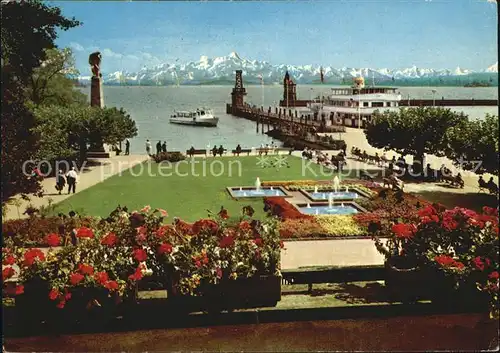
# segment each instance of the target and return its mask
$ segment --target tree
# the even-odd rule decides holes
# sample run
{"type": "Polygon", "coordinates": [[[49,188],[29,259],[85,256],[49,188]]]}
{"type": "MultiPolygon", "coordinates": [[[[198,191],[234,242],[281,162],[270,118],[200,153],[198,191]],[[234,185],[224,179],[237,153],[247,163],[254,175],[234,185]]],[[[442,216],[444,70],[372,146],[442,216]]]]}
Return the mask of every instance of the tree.
{"type": "Polygon", "coordinates": [[[467,121],[451,128],[447,132],[447,136],[448,146],[446,154],[456,165],[461,167],[466,170],[473,170],[481,173],[486,172],[497,175],[499,171],[499,125],[498,116],[488,115],[482,120],[475,120],[467,121]]]}
{"type": "Polygon", "coordinates": [[[39,0],[28,0],[24,1],[1,2],[2,22],[1,33],[2,65],[10,66],[12,70],[12,74],[25,84],[28,82],[34,68],[40,66],[41,61],[45,59],[45,49],[50,49],[55,48],[54,42],[57,37],[57,29],[66,30],[80,25],[81,23],[73,18],[69,19],[65,17],[61,14],[61,10],[57,7],[51,7],[39,0]]]}
{"type": "Polygon", "coordinates": [[[38,158],[54,161],[63,158],[73,158],[78,150],[80,162],[85,160],[88,146],[100,143],[116,144],[126,138],[131,138],[137,136],[137,128],[135,123],[123,109],[91,107],[76,104],[69,106],[60,106],[56,105],[36,107],[34,111],[37,124],[33,131],[40,137],[40,148],[38,152],[38,158]]]}
{"type": "Polygon", "coordinates": [[[416,169],[414,172],[418,173],[422,171],[424,154],[433,154],[437,156],[444,156],[448,145],[446,132],[450,128],[466,122],[468,118],[465,114],[454,112],[448,109],[429,107],[419,107],[417,108],[403,108],[396,112],[388,111],[381,113],[377,111],[373,114],[372,121],[365,129],[365,134],[370,145],[387,150],[393,150],[403,155],[413,155],[416,169]]]}
{"type": "Polygon", "coordinates": [[[35,68],[31,77],[28,87],[28,98],[36,105],[45,104],[49,105],[53,104],[70,105],[76,103],[87,104],[87,96],[75,88],[75,78],[79,73],[75,66],[73,55],[71,49],[66,48],[61,50],[57,49],[47,49],[45,52],[45,59],[39,67],[35,68]]]}
{"type": "Polygon", "coordinates": [[[79,21],[63,17],[59,8],[51,7],[37,0],[2,2],[0,6],[2,18],[1,37],[2,100],[1,127],[2,149],[1,153],[2,163],[2,203],[17,193],[37,193],[40,189],[39,182],[23,172],[22,168],[26,161],[31,160],[38,146],[36,135],[32,133],[35,123],[33,114],[26,105],[26,87],[34,70],[45,57],[45,49],[54,48],[58,29],[66,30],[79,25],[79,21]]]}

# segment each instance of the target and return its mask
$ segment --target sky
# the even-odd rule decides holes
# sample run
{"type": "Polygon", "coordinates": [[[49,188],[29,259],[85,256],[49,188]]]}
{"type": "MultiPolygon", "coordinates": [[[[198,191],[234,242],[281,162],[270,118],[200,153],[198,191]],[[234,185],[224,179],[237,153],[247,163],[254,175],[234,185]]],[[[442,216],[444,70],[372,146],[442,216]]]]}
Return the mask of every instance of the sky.
{"type": "Polygon", "coordinates": [[[458,67],[474,70],[483,70],[498,61],[497,40],[497,5],[491,0],[339,0],[319,1],[300,0],[296,1],[178,1],[57,1],[48,3],[60,7],[64,15],[81,21],[84,25],[60,33],[57,46],[73,48],[77,66],[82,74],[89,73],[88,56],[92,51],[102,51],[102,72],[125,70],[130,72],[164,63],[198,61],[201,56],[220,57],[235,52],[243,58],[287,65],[317,65],[337,67],[406,68],[415,65],[420,68],[453,69],[458,67]]]}

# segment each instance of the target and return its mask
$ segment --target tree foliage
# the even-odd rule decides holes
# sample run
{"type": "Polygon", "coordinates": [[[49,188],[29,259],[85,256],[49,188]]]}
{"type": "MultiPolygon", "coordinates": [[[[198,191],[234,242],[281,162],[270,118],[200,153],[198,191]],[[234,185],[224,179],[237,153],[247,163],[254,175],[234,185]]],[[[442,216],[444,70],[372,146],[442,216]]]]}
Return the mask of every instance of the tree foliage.
{"type": "Polygon", "coordinates": [[[499,125],[498,116],[495,116],[487,114],[485,118],[481,120],[474,120],[468,121],[451,128],[447,132],[447,137],[448,143],[447,156],[457,165],[459,165],[466,170],[476,170],[481,173],[486,172],[498,175],[499,169],[499,125]]]}
{"type": "Polygon", "coordinates": [[[67,30],[82,24],[73,18],[69,19],[65,17],[61,14],[61,10],[57,7],[51,7],[39,0],[27,0],[23,1],[12,1],[1,4],[2,23],[1,32],[2,66],[11,66],[12,74],[24,83],[28,83],[34,68],[40,66],[41,61],[45,59],[45,49],[51,49],[55,47],[54,41],[57,37],[57,30],[67,30]]]}
{"type": "Polygon", "coordinates": [[[45,60],[43,60],[39,67],[35,68],[31,77],[28,87],[28,98],[36,105],[44,104],[49,105],[53,104],[68,105],[76,103],[86,104],[88,98],[81,92],[75,88],[75,83],[74,78],[78,76],[79,72],[75,67],[75,63],[72,52],[69,48],[61,49],[47,49],[45,52],[45,60]]]}
{"type": "Polygon", "coordinates": [[[429,107],[419,107],[417,108],[403,108],[398,111],[375,112],[371,123],[366,127],[365,132],[368,141],[372,146],[389,150],[393,150],[403,155],[412,155],[422,157],[425,153],[432,154],[439,156],[444,156],[447,144],[446,137],[446,132],[449,128],[463,123],[467,121],[467,116],[462,113],[458,113],[448,109],[429,107]]]}
{"type": "Polygon", "coordinates": [[[40,138],[40,148],[37,154],[40,159],[54,160],[63,157],[70,159],[78,150],[80,154],[80,160],[84,160],[88,145],[100,143],[115,144],[127,138],[131,138],[137,136],[137,128],[134,121],[123,109],[90,107],[75,104],[70,106],[53,105],[36,107],[34,111],[36,118],[37,125],[34,131],[40,138]]]}

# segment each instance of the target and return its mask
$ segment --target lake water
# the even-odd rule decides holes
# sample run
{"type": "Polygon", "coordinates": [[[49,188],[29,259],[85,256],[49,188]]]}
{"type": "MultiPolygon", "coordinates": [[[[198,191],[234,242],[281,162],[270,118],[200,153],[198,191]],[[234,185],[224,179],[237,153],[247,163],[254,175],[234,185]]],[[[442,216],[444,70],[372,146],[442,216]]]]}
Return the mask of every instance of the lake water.
{"type": "MultiPolygon", "coordinates": [[[[271,143],[272,139],[266,136],[256,132],[256,124],[250,121],[225,114],[226,103],[230,103],[232,86],[182,86],[178,87],[168,86],[103,86],[105,106],[123,107],[129,113],[136,122],[139,131],[137,137],[131,140],[131,153],[145,153],[145,145],[146,139],[150,139],[154,147],[158,140],[167,141],[167,149],[172,150],[185,150],[193,146],[199,149],[205,148],[209,145],[222,145],[227,148],[235,148],[238,143],[244,148],[256,147],[263,143],[271,143]],[[220,120],[217,128],[194,127],[169,124],[169,118],[174,110],[188,110],[202,107],[211,108],[220,120]]],[[[436,89],[435,99],[443,97],[451,99],[498,99],[498,87],[479,87],[475,88],[455,87],[401,87],[399,89],[404,99],[410,98],[432,99],[432,88],[436,89]]],[[[283,88],[279,84],[270,86],[248,86],[245,101],[251,104],[269,106],[276,106],[283,95],[283,88]]],[[[308,99],[316,97],[322,93],[326,94],[335,86],[301,85],[297,87],[297,99],[308,99]]],[[[458,107],[453,109],[464,112],[472,118],[482,118],[486,113],[498,114],[498,107],[458,107]]],[[[83,92],[89,93],[90,88],[86,87],[83,92]]]]}

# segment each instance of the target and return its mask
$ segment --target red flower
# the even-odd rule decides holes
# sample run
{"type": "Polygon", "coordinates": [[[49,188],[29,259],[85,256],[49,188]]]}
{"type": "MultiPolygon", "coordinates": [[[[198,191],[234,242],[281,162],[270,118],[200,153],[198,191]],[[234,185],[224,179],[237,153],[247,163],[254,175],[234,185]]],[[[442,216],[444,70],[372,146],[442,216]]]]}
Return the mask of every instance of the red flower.
{"type": "Polygon", "coordinates": [[[57,308],[62,309],[63,309],[66,303],[66,301],[65,300],[61,300],[56,306],[57,308]]]}
{"type": "Polygon", "coordinates": [[[101,240],[101,244],[109,246],[114,246],[117,242],[118,239],[115,233],[110,232],[101,240]]]}
{"type": "Polygon", "coordinates": [[[251,225],[246,221],[241,221],[239,225],[239,229],[243,231],[248,231],[252,229],[251,225]]]}
{"type": "Polygon", "coordinates": [[[144,234],[142,235],[146,234],[147,228],[144,226],[139,226],[141,227],[137,227],[136,230],[138,234],[144,234]]]}
{"type": "Polygon", "coordinates": [[[59,296],[60,294],[58,290],[56,289],[51,289],[51,291],[49,293],[49,298],[52,300],[56,300],[59,296]]]}
{"type": "Polygon", "coordinates": [[[488,277],[491,279],[498,279],[499,277],[499,273],[497,271],[493,271],[495,272],[490,273],[488,277]]]}
{"type": "Polygon", "coordinates": [[[158,250],[158,254],[160,254],[160,255],[165,253],[170,254],[172,252],[173,248],[171,244],[167,243],[163,243],[159,246],[158,250]]]}
{"type": "Polygon", "coordinates": [[[147,258],[147,254],[145,250],[143,249],[137,249],[133,251],[133,255],[135,259],[139,262],[144,262],[147,258]]]}
{"type": "Polygon", "coordinates": [[[203,219],[198,221],[197,221],[193,224],[192,229],[194,234],[198,234],[202,232],[216,233],[217,232],[219,228],[218,224],[214,221],[210,219],[203,219]]]}
{"type": "Polygon", "coordinates": [[[281,249],[285,248],[284,247],[284,243],[281,239],[279,244],[281,249]]]}
{"type": "Polygon", "coordinates": [[[429,217],[429,218],[434,215],[436,215],[436,211],[434,207],[430,205],[426,206],[426,207],[421,209],[417,212],[419,217],[429,217]]]}
{"type": "Polygon", "coordinates": [[[13,255],[9,255],[3,260],[2,264],[5,265],[14,265],[16,260],[14,256],[13,255]]]}
{"type": "Polygon", "coordinates": [[[476,268],[477,269],[481,271],[485,271],[484,270],[490,263],[489,259],[486,259],[486,262],[483,262],[481,258],[481,257],[477,256],[479,257],[477,257],[473,259],[473,263],[476,268]]]}
{"type": "Polygon", "coordinates": [[[148,204],[147,206],[143,206],[145,207],[140,210],[140,211],[144,213],[148,213],[151,209],[151,208],[148,204]]]}
{"type": "Polygon", "coordinates": [[[39,261],[43,261],[45,260],[45,256],[43,252],[39,249],[38,248],[34,248],[27,251],[24,255],[24,265],[26,266],[30,266],[38,259],[39,261]]]}
{"type": "Polygon", "coordinates": [[[142,279],[143,277],[142,271],[142,267],[140,266],[136,269],[135,273],[129,276],[129,279],[133,281],[138,281],[142,279]]]}
{"type": "Polygon", "coordinates": [[[442,224],[443,228],[449,231],[455,230],[458,226],[458,222],[453,219],[449,218],[445,218],[444,220],[443,218],[443,222],[442,224]]]}
{"type": "Polygon", "coordinates": [[[464,264],[455,260],[451,257],[447,255],[440,255],[435,257],[435,261],[442,266],[445,267],[455,268],[462,269],[465,267],[464,264]]]}
{"type": "Polygon", "coordinates": [[[95,282],[96,280],[99,284],[103,285],[107,282],[109,278],[107,273],[105,272],[96,272],[94,276],[95,282]]]}
{"type": "Polygon", "coordinates": [[[55,233],[50,233],[52,234],[48,234],[45,238],[45,242],[51,247],[54,247],[60,245],[61,241],[61,239],[59,235],[55,233]]]}
{"type": "Polygon", "coordinates": [[[67,301],[71,299],[72,295],[70,292],[66,292],[64,296],[64,300],[67,301]]]}
{"type": "Polygon", "coordinates": [[[261,247],[263,245],[263,241],[262,238],[256,238],[258,239],[254,239],[254,243],[259,247],[261,247]]]}
{"type": "Polygon", "coordinates": [[[197,268],[201,268],[202,264],[201,261],[197,260],[195,261],[195,265],[197,268]]]}
{"type": "Polygon", "coordinates": [[[82,274],[78,273],[72,273],[70,276],[70,283],[75,286],[81,282],[84,278],[84,276],[82,274]]]}
{"type": "Polygon", "coordinates": [[[216,270],[216,274],[217,278],[220,278],[218,279],[222,278],[223,273],[221,268],[219,266],[216,270]]]}
{"type": "Polygon", "coordinates": [[[220,240],[219,245],[221,248],[225,248],[233,246],[235,244],[234,239],[232,236],[225,236],[220,240]]]}
{"type": "Polygon", "coordinates": [[[105,283],[104,287],[111,291],[116,290],[119,288],[119,287],[117,282],[112,280],[105,283]]]}
{"type": "Polygon", "coordinates": [[[162,209],[158,209],[158,210],[163,217],[167,217],[168,216],[168,212],[166,210],[162,209]]]}
{"type": "Polygon", "coordinates": [[[84,264],[79,264],[78,269],[82,274],[91,275],[94,273],[94,268],[92,266],[84,264]]]}
{"type": "Polygon", "coordinates": [[[491,207],[485,206],[483,208],[483,213],[487,215],[496,216],[498,215],[497,209],[491,207]]]}
{"type": "Polygon", "coordinates": [[[480,228],[480,229],[484,228],[485,225],[484,222],[478,219],[470,217],[467,221],[468,224],[472,226],[476,226],[480,228]]]}
{"type": "Polygon", "coordinates": [[[202,264],[208,264],[209,262],[209,260],[207,256],[205,255],[203,258],[202,262],[204,263],[202,264]]]}
{"type": "Polygon", "coordinates": [[[16,272],[15,271],[12,267],[7,267],[2,270],[2,278],[4,281],[14,276],[16,272]]]}
{"type": "Polygon", "coordinates": [[[82,227],[78,229],[77,228],[76,236],[80,238],[93,238],[94,236],[93,230],[87,227],[82,227]]]}
{"type": "Polygon", "coordinates": [[[193,225],[187,223],[181,220],[177,220],[175,223],[175,226],[178,231],[182,233],[190,235],[196,232],[193,231],[193,225]]]}
{"type": "Polygon", "coordinates": [[[15,295],[19,295],[24,293],[24,286],[22,285],[17,285],[15,288],[15,295]]]}
{"type": "Polygon", "coordinates": [[[228,219],[229,217],[228,211],[226,209],[222,208],[219,212],[218,215],[223,219],[228,219]]]}
{"type": "Polygon", "coordinates": [[[392,232],[399,238],[411,238],[414,234],[415,229],[413,225],[409,224],[407,224],[399,223],[392,226],[392,232]]]}

